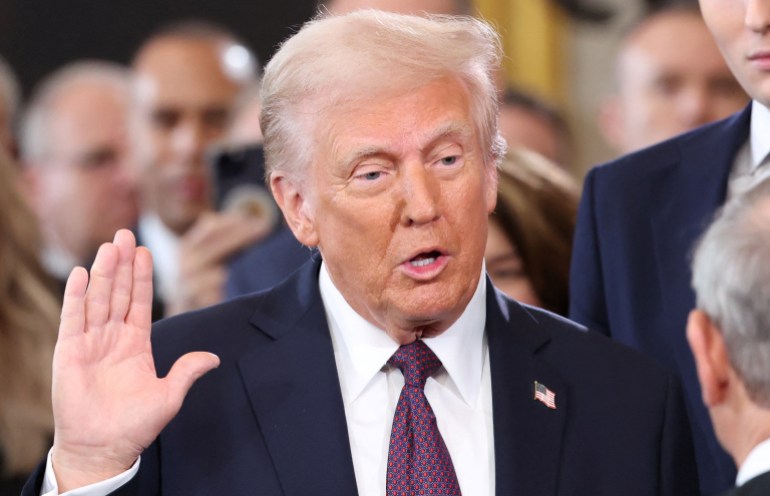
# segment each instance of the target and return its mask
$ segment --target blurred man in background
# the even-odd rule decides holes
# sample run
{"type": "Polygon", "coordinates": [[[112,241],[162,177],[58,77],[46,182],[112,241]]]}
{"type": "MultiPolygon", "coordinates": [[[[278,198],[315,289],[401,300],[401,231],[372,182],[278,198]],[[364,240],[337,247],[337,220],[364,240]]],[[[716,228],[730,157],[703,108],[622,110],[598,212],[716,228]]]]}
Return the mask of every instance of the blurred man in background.
{"type": "Polygon", "coordinates": [[[571,133],[565,118],[559,110],[545,101],[530,93],[512,88],[506,88],[502,94],[499,121],[500,131],[509,148],[522,147],[538,153],[553,162],[563,167],[567,167],[571,154],[571,133]]]}
{"type": "Polygon", "coordinates": [[[70,64],[46,78],[35,92],[23,117],[20,136],[21,153],[30,201],[40,220],[44,244],[43,263],[48,272],[63,284],[72,268],[78,265],[89,266],[100,244],[111,239],[116,229],[129,228],[135,224],[137,217],[137,192],[135,171],[129,159],[128,128],[128,108],[130,97],[130,73],[126,68],[111,63],[90,61],[70,64]]]}
{"type": "Polygon", "coordinates": [[[136,54],[133,65],[136,73],[134,135],[140,171],[142,209],[138,227],[138,241],[150,249],[155,261],[157,289],[156,314],[169,315],[219,302],[222,298],[229,257],[244,247],[262,238],[270,228],[262,219],[240,213],[220,213],[214,211],[211,172],[207,157],[212,145],[223,139],[237,97],[242,90],[255,82],[257,77],[256,60],[249,50],[230,33],[218,27],[199,22],[187,22],[168,27],[147,40],[136,54]]]}
{"type": "Polygon", "coordinates": [[[620,154],[629,153],[682,133],[709,122],[724,118],[741,109],[747,102],[747,97],[729,70],[703,20],[697,4],[674,5],[657,10],[637,22],[622,41],[617,60],[615,94],[605,101],[600,112],[599,128],[608,143],[620,154]]]}

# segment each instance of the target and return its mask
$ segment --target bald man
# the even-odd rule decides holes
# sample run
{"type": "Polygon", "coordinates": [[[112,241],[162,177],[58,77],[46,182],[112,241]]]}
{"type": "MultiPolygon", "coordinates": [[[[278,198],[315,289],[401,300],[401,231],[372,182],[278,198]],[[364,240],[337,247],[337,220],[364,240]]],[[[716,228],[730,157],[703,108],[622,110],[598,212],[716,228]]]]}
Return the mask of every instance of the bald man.
{"type": "Polygon", "coordinates": [[[684,6],[680,5],[659,10],[642,19],[631,29],[623,41],[618,54],[615,93],[605,101],[600,112],[600,129],[607,142],[619,153],[629,153],[705,124],[728,116],[744,107],[748,99],[727,66],[701,16],[697,6],[684,6]]]}
{"type": "Polygon", "coordinates": [[[130,160],[127,136],[129,123],[130,73],[126,68],[107,62],[86,61],[68,64],[47,77],[35,91],[21,121],[20,150],[30,201],[40,221],[43,241],[43,264],[51,276],[63,284],[72,268],[78,265],[88,266],[102,243],[110,240],[115,230],[134,226],[137,216],[137,190],[135,170],[130,160]]]}
{"type": "Polygon", "coordinates": [[[139,241],[150,249],[155,260],[157,289],[155,316],[166,316],[216,303],[223,300],[228,261],[236,252],[266,236],[269,226],[263,219],[238,212],[222,213],[214,211],[211,175],[207,159],[211,147],[223,139],[236,99],[240,92],[254,83],[257,77],[256,61],[247,48],[230,33],[216,26],[198,22],[187,22],[168,27],[150,38],[139,50],[133,63],[136,75],[134,101],[134,144],[141,170],[142,211],[137,230],[139,241]]]}

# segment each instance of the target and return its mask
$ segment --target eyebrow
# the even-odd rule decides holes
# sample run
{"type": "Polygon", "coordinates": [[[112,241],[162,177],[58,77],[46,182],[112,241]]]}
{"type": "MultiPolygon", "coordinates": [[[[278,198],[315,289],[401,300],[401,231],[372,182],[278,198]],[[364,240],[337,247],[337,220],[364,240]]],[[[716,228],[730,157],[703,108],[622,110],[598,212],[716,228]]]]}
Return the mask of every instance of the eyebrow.
{"type": "MultiPolygon", "coordinates": [[[[464,138],[472,136],[472,128],[468,123],[457,121],[449,121],[431,132],[425,140],[425,145],[421,145],[421,150],[426,150],[434,147],[436,143],[448,138],[455,137],[460,137],[464,138]]],[[[378,145],[369,145],[357,149],[343,157],[340,162],[347,167],[365,158],[390,155],[389,151],[378,145]]],[[[337,148],[336,142],[333,149],[337,148]]]]}

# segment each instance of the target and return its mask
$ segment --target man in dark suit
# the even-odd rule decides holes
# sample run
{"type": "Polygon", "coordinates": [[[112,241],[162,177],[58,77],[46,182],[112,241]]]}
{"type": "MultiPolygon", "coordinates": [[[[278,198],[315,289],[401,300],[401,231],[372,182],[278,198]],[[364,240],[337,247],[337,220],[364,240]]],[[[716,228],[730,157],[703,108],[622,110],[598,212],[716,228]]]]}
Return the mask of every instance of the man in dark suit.
{"type": "Polygon", "coordinates": [[[770,276],[770,181],[766,180],[747,193],[734,199],[726,205],[698,245],[694,258],[692,283],[696,293],[697,308],[690,313],[687,329],[687,337],[693,353],[705,403],[720,441],[739,467],[735,489],[725,494],[737,496],[757,496],[770,494],[770,321],[770,292],[767,287],[770,276]]]}
{"type": "Polygon", "coordinates": [[[303,245],[318,247],[319,257],[274,289],[159,322],[150,342],[151,259],[126,230],[102,247],[89,277],[83,269],[75,269],[69,281],[54,365],[55,442],[45,468],[29,484],[26,494],[83,487],[92,494],[183,494],[348,495],[417,494],[426,487],[442,495],[693,495],[698,488],[689,433],[675,379],[649,360],[547,312],[519,305],[496,292],[483,273],[487,218],[496,200],[496,165],[503,148],[496,129],[496,93],[492,78],[501,57],[496,35],[486,23],[470,18],[426,18],[366,11],[311,21],[284,44],[266,68],[263,84],[265,149],[271,188],[291,230],[303,245]]]}
{"type": "Polygon", "coordinates": [[[690,285],[689,255],[693,244],[716,209],[730,196],[740,195],[768,172],[767,157],[770,146],[770,70],[770,3],[765,1],[745,3],[722,0],[701,0],[701,7],[705,20],[734,75],[753,100],[747,108],[726,120],[709,125],[594,169],[587,176],[576,229],[571,271],[570,318],[646,353],[679,373],[684,389],[694,439],[701,485],[704,494],[713,494],[730,486],[736,474],[733,462],[719,445],[702,402],[694,365],[683,331],[688,313],[695,303],[690,285]]]}

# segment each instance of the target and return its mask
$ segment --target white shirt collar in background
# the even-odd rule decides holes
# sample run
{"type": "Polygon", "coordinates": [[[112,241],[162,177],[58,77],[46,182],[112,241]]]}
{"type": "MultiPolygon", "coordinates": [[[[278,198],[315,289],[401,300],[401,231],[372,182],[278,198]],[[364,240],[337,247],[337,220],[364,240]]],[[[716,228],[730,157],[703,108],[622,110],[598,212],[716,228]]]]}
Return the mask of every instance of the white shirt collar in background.
{"type": "Polygon", "coordinates": [[[153,258],[153,271],[155,283],[155,290],[161,300],[167,300],[176,290],[179,273],[179,252],[180,238],[165,226],[161,219],[155,214],[147,214],[141,216],[138,223],[138,232],[141,243],[150,250],[153,258]]]}
{"type": "Polygon", "coordinates": [[[770,439],[767,439],[756,446],[751,450],[741,466],[738,472],[735,485],[740,486],[752,479],[766,472],[770,472],[770,439]]]}

